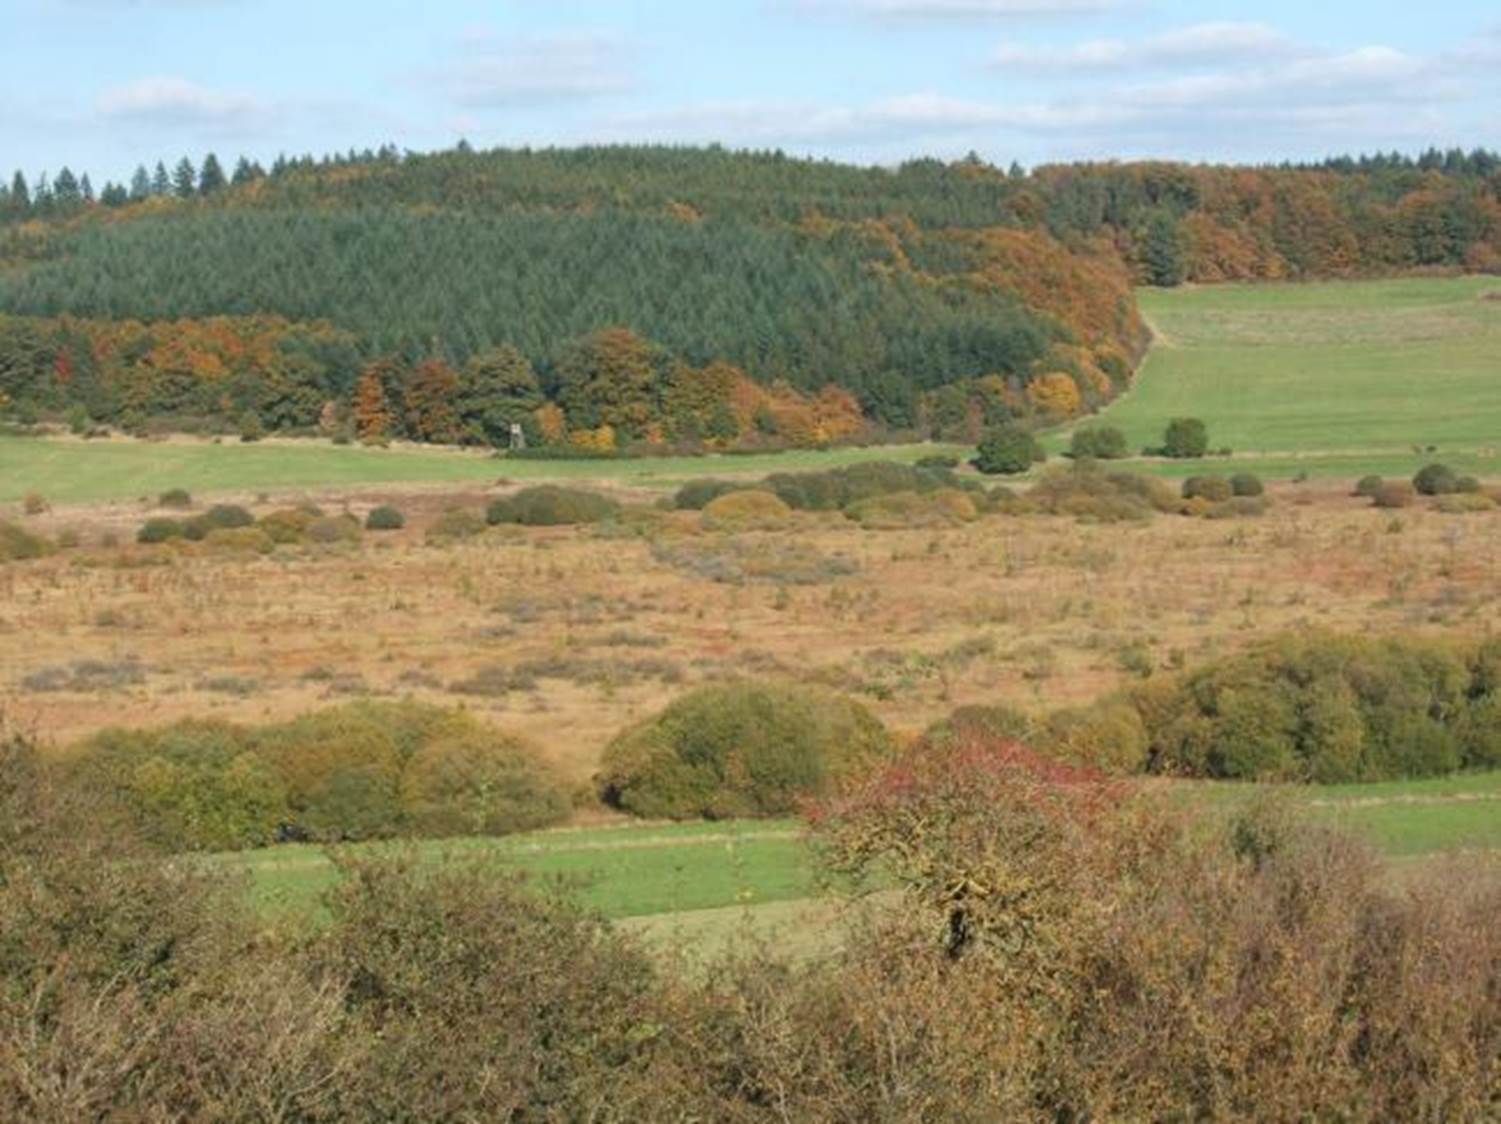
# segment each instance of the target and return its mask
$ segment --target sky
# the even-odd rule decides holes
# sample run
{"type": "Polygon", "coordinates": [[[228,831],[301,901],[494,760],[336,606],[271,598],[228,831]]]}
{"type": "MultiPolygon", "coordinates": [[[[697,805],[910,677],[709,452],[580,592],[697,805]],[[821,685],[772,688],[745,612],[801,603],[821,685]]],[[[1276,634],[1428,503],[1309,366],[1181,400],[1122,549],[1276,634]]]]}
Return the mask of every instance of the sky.
{"type": "Polygon", "coordinates": [[[955,159],[972,151],[995,163],[1141,157],[1254,162],[1313,159],[1336,153],[1452,146],[1501,148],[1501,11],[1493,0],[1236,0],[471,0],[0,0],[0,172],[89,171],[97,183],[127,177],[136,164],[215,152],[225,161],[380,146],[429,151],[466,139],[477,147],[623,142],[716,143],[884,165],[921,155],[955,159]]]}

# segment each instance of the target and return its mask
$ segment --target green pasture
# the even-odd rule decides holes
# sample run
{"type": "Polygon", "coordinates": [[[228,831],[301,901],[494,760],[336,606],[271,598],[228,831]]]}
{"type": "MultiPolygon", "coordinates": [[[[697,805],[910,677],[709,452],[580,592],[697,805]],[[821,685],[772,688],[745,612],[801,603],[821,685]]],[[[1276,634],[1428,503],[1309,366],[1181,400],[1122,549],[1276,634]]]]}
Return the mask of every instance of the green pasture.
{"type": "MultiPolygon", "coordinates": [[[[799,822],[787,820],[676,824],[633,824],[607,828],[555,830],[499,839],[462,839],[411,844],[425,861],[486,855],[500,868],[558,881],[586,904],[651,941],[705,951],[747,936],[799,955],[825,948],[843,921],[837,906],[819,895],[819,880],[799,822]]],[[[1422,781],[1316,787],[1286,787],[1276,790],[1312,817],[1366,838],[1396,863],[1462,851],[1501,852],[1501,771],[1422,781]]],[[[265,915],[295,921],[318,917],[320,896],[337,876],[323,848],[299,845],[213,857],[210,861],[247,876],[254,903],[265,915]]],[[[1268,791],[1266,786],[1194,783],[1181,786],[1190,801],[1226,807],[1268,791]]],[[[404,844],[377,844],[355,848],[361,850],[404,844]]]]}
{"type": "MultiPolygon", "coordinates": [[[[1483,477],[1501,472],[1501,300],[1485,298],[1501,291],[1501,278],[1469,277],[1293,284],[1229,285],[1141,291],[1140,303],[1158,338],[1131,392],[1107,409],[1099,420],[1123,429],[1133,450],[1157,444],[1167,421],[1174,416],[1199,416],[1209,425],[1212,446],[1232,448],[1236,467],[1254,468],[1269,476],[1357,476],[1370,472],[1404,477],[1435,458],[1483,477]]],[[[1168,476],[1203,469],[1201,464],[1153,465],[1168,476]]],[[[1066,446],[1066,431],[1049,437],[1054,450],[1066,446]]]]}
{"type": "Polygon", "coordinates": [[[766,475],[773,472],[821,469],[874,460],[912,461],[933,454],[970,455],[964,447],[923,444],[695,457],[563,460],[498,459],[488,454],[447,449],[342,447],[319,441],[268,441],[251,445],[182,439],[166,442],[118,440],[88,442],[64,438],[0,437],[0,503],[13,502],[35,492],[57,504],[152,498],[171,488],[185,488],[196,496],[413,484],[487,485],[501,478],[518,481],[567,480],[613,481],[644,487],[670,487],[699,475],[766,475]]]}

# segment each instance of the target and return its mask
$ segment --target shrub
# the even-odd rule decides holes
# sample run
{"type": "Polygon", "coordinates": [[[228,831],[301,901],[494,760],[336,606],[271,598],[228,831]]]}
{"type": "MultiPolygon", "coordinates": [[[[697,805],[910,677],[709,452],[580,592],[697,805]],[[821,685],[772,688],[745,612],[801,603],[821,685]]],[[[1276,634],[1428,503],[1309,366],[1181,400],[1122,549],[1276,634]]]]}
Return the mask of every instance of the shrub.
{"type": "Polygon", "coordinates": [[[399,530],[404,527],[406,522],[404,514],[394,506],[382,505],[373,509],[368,513],[365,523],[365,528],[371,531],[382,532],[399,530]]]}
{"type": "Polygon", "coordinates": [[[1209,448],[1208,428],[1202,420],[1195,418],[1176,418],[1171,420],[1165,430],[1161,452],[1166,457],[1178,459],[1197,459],[1205,456],[1209,448]]]}
{"type": "Polygon", "coordinates": [[[338,515],[313,519],[308,525],[305,532],[306,538],[311,542],[327,545],[360,541],[362,528],[358,519],[351,515],[338,515]]]}
{"type": "Polygon", "coordinates": [[[255,443],[262,439],[265,433],[264,426],[258,414],[253,411],[247,411],[241,416],[238,427],[241,443],[255,443]]]}
{"type": "Polygon", "coordinates": [[[915,467],[919,469],[934,469],[946,471],[952,471],[958,468],[961,462],[959,458],[954,456],[941,454],[930,454],[919,458],[915,463],[915,467]]]}
{"type": "Polygon", "coordinates": [[[978,446],[975,466],[981,473],[1014,475],[1029,471],[1034,464],[1045,461],[1046,454],[1031,432],[1016,425],[1006,425],[991,430],[984,434],[978,446]]]}
{"type": "Polygon", "coordinates": [[[972,521],[978,517],[978,510],[972,498],[967,493],[951,489],[927,493],[901,492],[872,497],[849,505],[845,510],[846,516],[869,529],[897,529],[952,525],[972,521]]]}
{"type": "Polygon", "coordinates": [[[1460,491],[1460,479],[1457,473],[1446,465],[1435,463],[1421,468],[1413,477],[1412,484],[1418,494],[1429,496],[1453,494],[1460,491]]]}
{"type": "Polygon", "coordinates": [[[271,536],[258,526],[238,528],[221,528],[210,531],[203,540],[204,546],[212,549],[230,552],[269,554],[275,549],[275,543],[271,536]]]}
{"type": "Polygon", "coordinates": [[[1129,454],[1125,434],[1117,428],[1108,426],[1094,426],[1075,430],[1071,437],[1069,455],[1076,459],[1088,459],[1107,460],[1124,458],[1129,454]]]}
{"type": "Polygon", "coordinates": [[[1203,499],[1213,503],[1221,503],[1231,498],[1234,493],[1231,482],[1222,476],[1194,476],[1186,479],[1182,486],[1182,496],[1186,499],[1203,499]]]}
{"type": "Polygon", "coordinates": [[[146,521],[139,529],[136,536],[136,542],[144,544],[157,544],[184,537],[184,525],[176,520],[168,518],[153,518],[146,521]]]}
{"type": "Polygon", "coordinates": [[[619,503],[597,493],[553,485],[543,485],[524,489],[514,495],[495,500],[487,509],[486,520],[490,525],[515,524],[534,526],[553,526],[597,523],[616,518],[620,511],[619,503]]]}
{"type": "Polygon", "coordinates": [[[715,529],[743,529],[781,525],[791,514],[791,509],[777,494],[762,490],[740,490],[722,494],[705,505],[701,512],[704,526],[715,529]]]}
{"type": "Polygon", "coordinates": [[[44,557],[52,552],[52,546],[47,540],[12,523],[0,521],[0,562],[30,560],[44,557]]]}
{"type": "Polygon", "coordinates": [[[720,480],[704,479],[691,481],[682,486],[674,495],[673,507],[678,510],[701,510],[709,503],[727,493],[742,489],[746,485],[720,480]]]}
{"type": "Polygon", "coordinates": [[[1051,714],[1036,745],[1051,756],[1077,764],[1095,767],[1112,773],[1133,774],[1143,771],[1148,759],[1149,740],[1145,723],[1136,708],[1125,698],[1113,698],[1093,705],[1062,710],[1051,714]]]}
{"type": "Polygon", "coordinates": [[[702,688],[683,696],[656,716],[620,734],[605,749],[596,783],[604,802],[637,815],[680,819],[778,815],[792,811],[804,797],[830,794],[847,778],[885,756],[891,744],[883,725],[862,705],[837,694],[801,686],[765,683],[736,683],[702,688]]]}
{"type": "Polygon", "coordinates": [[[277,544],[292,544],[302,542],[310,525],[317,517],[305,508],[292,508],[274,511],[261,518],[258,523],[259,528],[277,544]]]}
{"type": "Polygon", "coordinates": [[[1481,513],[1495,510],[1496,504],[1492,498],[1482,493],[1462,492],[1439,497],[1435,506],[1438,511],[1447,514],[1460,514],[1481,513]]]}
{"type": "Polygon", "coordinates": [[[239,505],[219,504],[211,507],[205,512],[182,523],[183,537],[196,541],[202,541],[212,531],[222,529],[231,529],[254,526],[255,520],[249,511],[239,505]]]}
{"type": "Polygon", "coordinates": [[[407,764],[402,777],[402,802],[409,830],[427,836],[498,835],[540,828],[564,821],[570,813],[570,801],[563,783],[543,766],[535,750],[519,739],[467,723],[452,732],[440,735],[417,751],[407,764]]]}
{"type": "Polygon", "coordinates": [[[1230,479],[1231,488],[1234,495],[1238,497],[1261,497],[1265,491],[1264,485],[1259,477],[1251,473],[1235,473],[1230,479]]]}
{"type": "MultiPolygon", "coordinates": [[[[1025,509],[1075,516],[1081,520],[1108,523],[1152,518],[1155,512],[1179,511],[1181,501],[1170,486],[1154,478],[1121,472],[1107,472],[1087,461],[1076,462],[1067,468],[1046,472],[1025,497],[1025,509]]],[[[1001,502],[996,505],[1002,510],[1026,513],[1017,503],[1001,502]]]]}
{"type": "Polygon", "coordinates": [[[1356,496],[1367,497],[1375,497],[1384,484],[1383,478],[1375,474],[1362,477],[1355,485],[1352,494],[1356,496]]]}
{"type": "Polygon", "coordinates": [[[192,497],[186,489],[176,488],[164,492],[159,495],[157,502],[157,507],[171,509],[190,509],[193,505],[192,497]]]}
{"type": "Polygon", "coordinates": [[[1384,482],[1372,496],[1374,506],[1380,508],[1404,508],[1412,505],[1416,498],[1416,491],[1412,484],[1405,481],[1384,482]]]}
{"type": "Polygon", "coordinates": [[[481,534],[486,530],[486,520],[474,512],[458,508],[450,508],[441,513],[439,517],[427,532],[428,539],[434,541],[447,541],[468,539],[481,534]]]}
{"type": "Polygon", "coordinates": [[[1010,707],[1002,705],[970,705],[955,709],[949,716],[930,726],[924,734],[925,739],[935,743],[971,741],[995,741],[1031,744],[1038,734],[1038,726],[1030,717],[1010,707]]]}
{"type": "Polygon", "coordinates": [[[51,505],[40,493],[29,493],[23,498],[22,507],[24,514],[31,516],[43,515],[50,510],[51,505]]]}

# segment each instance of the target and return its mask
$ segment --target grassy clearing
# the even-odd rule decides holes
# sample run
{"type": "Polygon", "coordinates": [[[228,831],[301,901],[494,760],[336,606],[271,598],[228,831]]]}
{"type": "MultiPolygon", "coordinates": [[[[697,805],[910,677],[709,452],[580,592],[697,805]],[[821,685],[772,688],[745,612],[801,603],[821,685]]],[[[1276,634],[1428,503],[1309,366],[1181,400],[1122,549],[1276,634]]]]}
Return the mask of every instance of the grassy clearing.
{"type": "MultiPolygon", "coordinates": [[[[1140,303],[1160,336],[1132,393],[1106,411],[1101,419],[1124,430],[1132,449],[1156,444],[1169,417],[1197,415],[1208,422],[1214,447],[1226,446],[1267,475],[1357,476],[1370,472],[1407,476],[1433,457],[1412,447],[1435,446],[1442,459],[1467,472],[1492,475],[1500,463],[1494,423],[1501,400],[1501,303],[1479,299],[1499,286],[1491,277],[1268,285],[1231,285],[1142,292],[1140,303]]],[[[1194,470],[1195,465],[1154,466],[1168,476],[1194,470]]],[[[1053,448],[1062,448],[1066,435],[1052,435],[1053,448]]]]}
{"type": "MultiPolygon", "coordinates": [[[[711,824],[645,825],[593,830],[563,830],[497,839],[460,839],[414,844],[418,855],[427,860],[479,855],[494,858],[498,865],[539,877],[564,880],[585,904],[614,919],[751,906],[808,897],[814,890],[814,878],[797,823],[786,821],[747,821],[711,824]]],[[[270,915],[317,916],[319,895],[333,883],[336,874],[322,847],[290,846],[224,856],[214,861],[248,875],[256,905],[270,915]]]]}
{"type": "Polygon", "coordinates": [[[650,487],[670,487],[692,477],[715,475],[765,475],[772,472],[830,468],[874,459],[910,462],[935,453],[968,454],[962,447],[919,445],[807,450],[751,455],[567,461],[496,459],[485,453],[411,447],[382,450],[309,441],[270,441],[249,445],[183,439],[165,442],[109,441],[0,437],[0,502],[14,502],[35,491],[57,504],[153,497],[170,488],[185,488],[196,496],[295,489],[332,489],[370,485],[484,483],[502,477],[512,480],[600,480],[650,487]]]}
{"type": "MultiPolygon", "coordinates": [[[[602,829],[549,831],[497,840],[463,839],[414,845],[425,860],[478,854],[493,857],[499,866],[567,881],[586,904],[656,941],[677,943],[703,951],[742,937],[767,941],[796,955],[811,954],[826,945],[828,932],[839,922],[833,905],[817,897],[817,879],[798,823],[794,821],[742,821],[721,823],[647,824],[602,829]]],[[[1288,796],[1316,817],[1360,834],[1396,860],[1460,850],[1501,850],[1501,771],[1426,781],[1286,789],[1288,796]]],[[[320,847],[294,846],[216,857],[226,869],[247,873],[256,905],[268,915],[295,918],[317,917],[319,895],[334,882],[334,870],[320,847]]],[[[1255,785],[1185,785],[1193,800],[1230,804],[1264,790],[1255,785]]]]}

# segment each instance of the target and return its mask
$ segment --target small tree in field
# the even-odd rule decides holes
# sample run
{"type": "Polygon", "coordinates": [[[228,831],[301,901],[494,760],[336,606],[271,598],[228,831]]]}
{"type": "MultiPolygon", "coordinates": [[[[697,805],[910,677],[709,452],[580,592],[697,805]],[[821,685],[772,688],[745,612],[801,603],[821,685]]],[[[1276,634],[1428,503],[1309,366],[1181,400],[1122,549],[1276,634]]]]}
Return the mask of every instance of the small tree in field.
{"type": "Polygon", "coordinates": [[[1176,418],[1171,420],[1165,431],[1162,449],[1162,454],[1170,458],[1185,459],[1203,458],[1207,453],[1209,446],[1208,428],[1202,420],[1195,418],[1176,418]]]}
{"type": "Polygon", "coordinates": [[[1014,425],[1004,425],[988,431],[979,443],[975,465],[984,474],[1019,474],[1028,471],[1034,463],[1040,463],[1046,459],[1046,454],[1031,432],[1014,425]]]}

